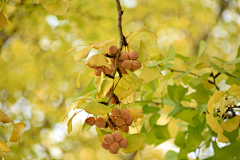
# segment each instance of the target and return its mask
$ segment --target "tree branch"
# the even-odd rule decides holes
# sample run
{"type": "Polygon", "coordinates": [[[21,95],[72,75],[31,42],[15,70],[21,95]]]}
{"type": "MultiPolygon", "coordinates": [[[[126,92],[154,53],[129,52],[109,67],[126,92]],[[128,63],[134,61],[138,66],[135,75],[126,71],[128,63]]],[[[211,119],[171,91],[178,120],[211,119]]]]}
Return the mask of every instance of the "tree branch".
{"type": "MultiPolygon", "coordinates": [[[[174,72],[185,73],[186,71],[175,70],[171,68],[167,68],[172,72],[174,72]]],[[[194,73],[190,72],[189,74],[199,77],[200,76],[194,73]]],[[[161,67],[163,66],[159,65],[157,66],[161,67]]]]}

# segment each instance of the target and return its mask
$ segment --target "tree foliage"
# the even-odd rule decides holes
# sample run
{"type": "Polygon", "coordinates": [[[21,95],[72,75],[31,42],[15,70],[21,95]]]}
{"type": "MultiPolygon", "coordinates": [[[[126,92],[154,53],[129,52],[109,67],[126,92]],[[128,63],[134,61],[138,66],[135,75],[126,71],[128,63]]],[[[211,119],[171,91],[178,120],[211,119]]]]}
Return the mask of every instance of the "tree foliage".
{"type": "MultiPolygon", "coordinates": [[[[2,0],[0,12],[0,69],[0,158],[5,159],[72,159],[111,159],[115,158],[126,159],[149,159],[153,158],[169,160],[180,159],[239,159],[240,135],[239,125],[240,121],[239,111],[240,105],[240,66],[239,27],[239,6],[236,1],[150,1],[144,0],[132,1],[138,4],[132,7],[125,1],[121,1],[124,12],[122,19],[123,34],[127,45],[123,45],[122,51],[136,50],[139,54],[139,59],[143,67],[137,70],[126,70],[126,75],[119,72],[107,75],[103,73],[99,76],[95,76],[91,66],[97,66],[111,69],[108,48],[111,44],[120,47],[118,40],[117,11],[115,2],[111,0],[87,1],[49,0],[20,1],[14,0],[2,0]],[[85,119],[90,116],[105,118],[109,120],[109,114],[116,105],[119,109],[127,108],[133,118],[133,122],[127,133],[117,127],[128,141],[128,146],[116,155],[112,155],[99,147],[104,135],[111,133],[113,129],[93,127],[85,123],[85,119]],[[173,146],[160,152],[157,148],[169,143],[173,146]],[[115,100],[118,104],[109,103],[112,96],[115,100]],[[110,98],[105,97],[110,90],[110,98]]],[[[114,125],[110,120],[108,124],[114,125]]]]}

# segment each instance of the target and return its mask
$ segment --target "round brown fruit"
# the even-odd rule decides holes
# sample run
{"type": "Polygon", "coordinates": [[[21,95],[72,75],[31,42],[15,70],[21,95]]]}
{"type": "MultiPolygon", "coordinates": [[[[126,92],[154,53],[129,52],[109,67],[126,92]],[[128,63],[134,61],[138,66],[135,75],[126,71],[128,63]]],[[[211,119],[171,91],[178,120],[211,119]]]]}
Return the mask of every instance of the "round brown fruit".
{"type": "Polygon", "coordinates": [[[119,59],[122,60],[120,61],[127,60],[129,59],[128,53],[126,51],[123,51],[123,53],[122,51],[119,59]]]}
{"type": "Polygon", "coordinates": [[[106,121],[104,118],[100,117],[98,117],[95,122],[95,124],[98,128],[102,128],[105,127],[106,121]]]}
{"type": "Polygon", "coordinates": [[[113,115],[109,115],[109,117],[113,120],[111,121],[115,122],[115,117],[113,115]]]}
{"type": "Polygon", "coordinates": [[[104,143],[108,145],[110,145],[113,141],[114,140],[112,135],[110,134],[106,134],[105,136],[104,134],[103,141],[104,143]]]}
{"type": "Polygon", "coordinates": [[[125,124],[123,124],[123,125],[119,127],[119,128],[125,132],[126,133],[128,133],[129,129],[129,128],[130,127],[125,124]]]}
{"type": "Polygon", "coordinates": [[[116,151],[115,152],[119,150],[119,143],[117,141],[113,141],[109,146],[109,147],[112,151],[116,151]]]}
{"type": "Polygon", "coordinates": [[[120,71],[122,72],[120,73],[124,74],[128,74],[126,70],[124,69],[120,71]]]}
{"type": "Polygon", "coordinates": [[[115,117],[119,116],[120,112],[121,112],[119,108],[118,107],[114,107],[112,110],[111,114],[113,114],[111,115],[115,117]]]}
{"type": "Polygon", "coordinates": [[[112,54],[113,55],[117,53],[118,49],[116,46],[112,45],[111,44],[108,48],[109,55],[110,54],[112,54]]]}
{"type": "Polygon", "coordinates": [[[115,69],[113,65],[114,64],[110,64],[111,69],[107,68],[109,67],[104,67],[104,70],[105,74],[111,74],[115,69]]]}
{"type": "Polygon", "coordinates": [[[127,148],[128,142],[126,138],[122,138],[122,139],[119,143],[120,147],[125,148],[127,148]]]}
{"type": "Polygon", "coordinates": [[[110,89],[105,96],[105,97],[109,97],[111,92],[111,89],[110,89]]]}
{"type": "Polygon", "coordinates": [[[120,115],[121,113],[122,118],[125,119],[129,118],[130,114],[130,112],[126,109],[122,109],[120,115]]]}
{"type": "Polygon", "coordinates": [[[109,152],[112,154],[117,154],[118,153],[118,149],[117,151],[112,151],[114,150],[109,149],[109,152]]]}
{"type": "Polygon", "coordinates": [[[93,117],[88,117],[85,121],[85,123],[90,124],[88,125],[93,126],[95,123],[95,118],[93,117]]]}
{"type": "Polygon", "coordinates": [[[101,72],[104,72],[104,69],[101,67],[100,67],[96,69],[95,72],[95,76],[101,76],[101,72]]]}
{"type": "Polygon", "coordinates": [[[129,58],[132,60],[137,60],[139,57],[139,55],[137,51],[133,50],[129,52],[129,58]]]}
{"type": "Polygon", "coordinates": [[[116,131],[112,133],[112,135],[115,141],[121,141],[121,140],[123,137],[121,132],[120,131],[116,131]]]}
{"type": "Polygon", "coordinates": [[[122,67],[125,69],[131,69],[132,67],[132,62],[129,60],[124,60],[122,63],[122,67]]]}
{"type": "Polygon", "coordinates": [[[137,60],[133,60],[132,63],[132,69],[136,70],[137,69],[141,68],[142,66],[141,62],[140,62],[137,60]]]}
{"type": "Polygon", "coordinates": [[[116,104],[116,102],[114,98],[115,97],[111,97],[110,102],[112,104],[116,104]]]}
{"type": "Polygon", "coordinates": [[[124,120],[121,116],[117,116],[119,117],[116,117],[115,122],[116,125],[118,126],[122,126],[124,124],[124,120]]]}
{"type": "Polygon", "coordinates": [[[129,126],[131,125],[133,121],[133,117],[131,115],[126,119],[125,120],[125,124],[129,126]]]}
{"type": "Polygon", "coordinates": [[[113,64],[115,64],[115,58],[110,58],[110,62],[113,64]]]}
{"type": "Polygon", "coordinates": [[[97,69],[99,67],[97,66],[88,66],[93,69],[97,69]]]}
{"type": "Polygon", "coordinates": [[[109,145],[105,144],[102,140],[101,144],[102,148],[107,149],[105,150],[109,149],[109,145]]]}

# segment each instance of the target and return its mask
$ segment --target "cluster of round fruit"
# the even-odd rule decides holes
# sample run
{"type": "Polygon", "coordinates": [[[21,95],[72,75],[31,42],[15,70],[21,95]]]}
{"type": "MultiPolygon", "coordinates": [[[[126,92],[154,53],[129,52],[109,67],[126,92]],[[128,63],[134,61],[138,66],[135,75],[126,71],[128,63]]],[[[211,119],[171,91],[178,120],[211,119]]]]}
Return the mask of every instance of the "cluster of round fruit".
{"type": "MultiPolygon", "coordinates": [[[[120,54],[118,65],[119,68],[123,74],[127,74],[127,73],[126,69],[130,69],[129,70],[133,71],[142,67],[142,66],[141,62],[138,61],[139,55],[137,51],[133,50],[128,53],[126,51],[122,51],[120,54]]],[[[116,46],[112,45],[110,45],[108,49],[109,54],[114,55],[117,53],[118,49],[116,46]]],[[[115,64],[115,58],[110,58],[111,63],[114,64],[115,64]]]]}
{"type": "Polygon", "coordinates": [[[116,131],[111,134],[108,134],[104,135],[103,140],[101,143],[102,148],[107,149],[105,150],[109,150],[109,152],[113,154],[117,154],[120,147],[125,148],[127,148],[128,142],[126,138],[123,138],[122,133],[120,131],[116,131]]]}
{"type": "MultiPolygon", "coordinates": [[[[112,111],[110,116],[109,116],[114,124],[120,129],[125,132],[128,133],[129,129],[129,125],[130,127],[133,121],[133,117],[129,114],[131,113],[126,109],[122,109],[121,111],[118,107],[114,107],[112,111]]],[[[105,128],[106,122],[106,118],[98,117],[95,121],[95,118],[93,117],[88,117],[85,121],[85,123],[89,124],[91,126],[96,125],[96,127],[101,128],[105,128]]],[[[112,123],[108,123],[108,127],[111,129],[115,128],[110,124],[112,123]]]]}
{"type": "MultiPolygon", "coordinates": [[[[133,117],[129,114],[131,113],[126,109],[122,109],[121,111],[118,107],[115,107],[114,109],[113,107],[110,117],[116,126],[120,127],[118,128],[120,129],[126,133],[128,133],[129,129],[129,125],[130,127],[133,121],[133,117]]],[[[110,123],[108,128],[113,129],[113,127],[110,123]]]]}
{"type": "Polygon", "coordinates": [[[110,64],[111,69],[108,68],[103,66],[97,67],[99,66],[89,66],[90,68],[95,69],[95,76],[101,76],[101,72],[105,73],[106,74],[111,74],[115,69],[114,65],[112,64],[110,64]]]}

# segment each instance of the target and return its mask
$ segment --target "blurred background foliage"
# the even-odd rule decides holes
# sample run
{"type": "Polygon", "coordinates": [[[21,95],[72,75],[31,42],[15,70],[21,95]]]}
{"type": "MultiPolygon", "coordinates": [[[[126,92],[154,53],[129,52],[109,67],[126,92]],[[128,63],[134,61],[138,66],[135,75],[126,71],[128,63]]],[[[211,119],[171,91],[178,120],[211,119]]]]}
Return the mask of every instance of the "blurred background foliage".
{"type": "MultiPolygon", "coordinates": [[[[61,122],[67,107],[83,90],[91,80],[86,76],[79,90],[76,85],[76,80],[79,72],[83,66],[84,60],[75,63],[73,56],[75,52],[70,52],[66,57],[65,52],[72,47],[81,44],[89,44],[93,42],[114,38],[117,45],[118,38],[117,21],[117,12],[114,0],[93,0],[87,1],[70,0],[68,12],[63,16],[55,16],[49,13],[39,4],[27,0],[22,3],[16,0],[10,0],[2,11],[11,23],[10,28],[0,30],[0,109],[6,113],[16,122],[23,121],[27,126],[18,143],[8,143],[12,129],[11,125],[0,124],[0,137],[12,150],[5,155],[9,160],[46,159],[61,159],[65,160],[90,159],[132,159],[131,155],[120,154],[113,155],[102,149],[96,135],[96,131],[92,128],[80,137],[81,127],[87,115],[83,113],[73,120],[73,132],[67,136],[67,122],[61,122]]],[[[138,42],[142,39],[149,45],[149,56],[160,59],[166,56],[169,45],[173,45],[176,52],[188,57],[197,56],[199,41],[204,39],[208,45],[205,53],[227,60],[231,60],[235,58],[240,40],[240,1],[234,0],[130,0],[122,0],[123,13],[123,31],[125,35],[143,26],[156,33],[158,37],[158,42],[156,46],[147,33],[140,34],[135,38],[138,42]]],[[[163,159],[167,149],[178,148],[166,143],[164,147],[160,146],[147,145],[141,153],[143,159],[163,159]]],[[[164,107],[161,111],[161,117],[158,124],[167,124],[171,119],[172,128],[169,129],[171,137],[175,137],[180,129],[176,126],[177,120],[166,117],[173,108],[164,107]]],[[[183,61],[177,59],[171,68],[184,71],[183,61]]],[[[160,96],[163,86],[166,82],[159,82],[158,89],[154,91],[150,88],[156,98],[160,96]]],[[[197,74],[205,73],[205,70],[195,70],[191,71],[197,74]]],[[[169,80],[169,84],[180,83],[180,80],[169,80]]],[[[138,47],[139,43],[132,43],[138,47]]],[[[166,89],[163,95],[167,94],[166,89]]],[[[93,49],[92,54],[96,53],[93,49]]]]}

